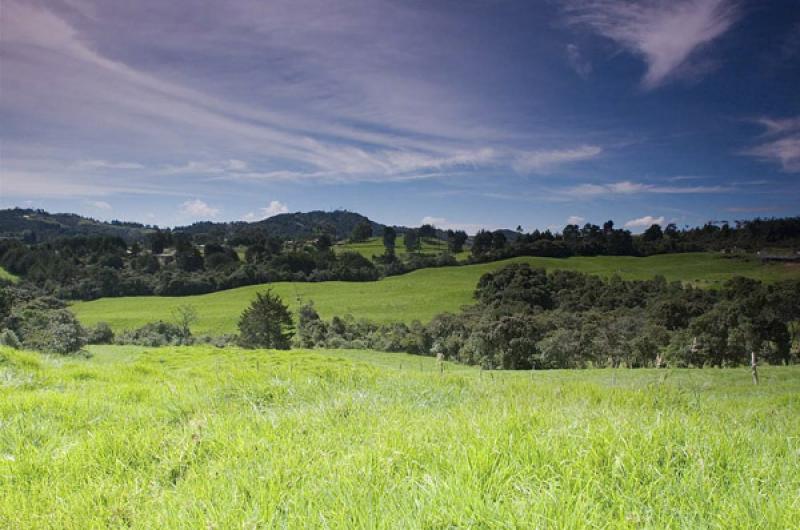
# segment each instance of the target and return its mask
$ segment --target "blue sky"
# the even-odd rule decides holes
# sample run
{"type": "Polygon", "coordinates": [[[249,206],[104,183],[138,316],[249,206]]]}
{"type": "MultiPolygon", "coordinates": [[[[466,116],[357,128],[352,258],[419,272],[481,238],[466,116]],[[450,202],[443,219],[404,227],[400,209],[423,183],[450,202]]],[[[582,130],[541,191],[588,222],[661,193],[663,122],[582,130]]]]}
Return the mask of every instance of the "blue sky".
{"type": "Polygon", "coordinates": [[[25,206],[166,225],[186,224],[196,220],[254,220],[285,211],[346,208],[386,223],[415,225],[428,221],[445,228],[561,228],[568,222],[599,224],[610,218],[637,231],[653,222],[695,225],[710,221],[800,214],[800,7],[796,1],[689,0],[658,1],[594,0],[509,1],[497,0],[400,0],[180,1],[4,0],[0,24],[0,207],[25,206]]]}

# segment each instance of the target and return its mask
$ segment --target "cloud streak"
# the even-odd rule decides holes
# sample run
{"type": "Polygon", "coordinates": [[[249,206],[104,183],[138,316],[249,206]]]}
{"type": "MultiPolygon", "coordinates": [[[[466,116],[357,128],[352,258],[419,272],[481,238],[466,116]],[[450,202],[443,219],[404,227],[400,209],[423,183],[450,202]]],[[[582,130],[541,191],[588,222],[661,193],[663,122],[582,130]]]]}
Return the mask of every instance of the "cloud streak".
{"type": "Polygon", "coordinates": [[[100,150],[129,145],[143,153],[138,159],[151,158],[153,152],[170,153],[163,158],[199,153],[204,156],[184,163],[169,161],[124,162],[97,157],[75,157],[74,169],[104,173],[109,191],[129,184],[132,171],[140,171],[137,178],[159,185],[167,178],[210,177],[220,179],[260,181],[302,180],[335,182],[398,181],[432,178],[476,168],[505,168],[527,174],[549,171],[598,155],[603,148],[568,139],[539,146],[523,137],[508,141],[517,132],[493,127],[473,118],[471,95],[451,89],[454,82],[431,75],[440,65],[422,53],[446,23],[433,13],[388,3],[374,8],[349,0],[334,5],[313,0],[301,2],[314,16],[290,2],[261,3],[244,0],[215,7],[214,13],[198,14],[196,22],[214,29],[199,39],[197,28],[165,25],[182,7],[150,1],[111,10],[101,2],[86,1],[84,13],[9,0],[4,6],[1,37],[4,52],[3,110],[54,137],[61,131],[63,149],[77,151],[76,146],[91,145],[100,150]],[[230,78],[224,91],[217,89],[217,78],[188,60],[180,63],[203,82],[158,67],[150,57],[198,53],[214,57],[222,47],[247,57],[259,57],[260,68],[248,70],[247,79],[230,78]],[[253,94],[246,100],[233,96],[254,82],[269,86],[269,97],[253,94]],[[163,38],[154,40],[127,29],[126,16],[163,38]],[[384,18],[389,13],[396,19],[392,24],[384,18]],[[394,24],[401,29],[381,32],[394,24]],[[385,64],[398,65],[387,71],[385,64]]]}
{"type": "Polygon", "coordinates": [[[612,40],[624,49],[644,60],[648,66],[641,85],[647,90],[653,89],[681,75],[701,48],[707,45],[728,31],[740,17],[740,10],[735,2],[728,0],[656,0],[640,1],[618,0],[567,0],[565,7],[568,19],[573,24],[587,27],[597,34],[612,40]]]}
{"type": "Polygon", "coordinates": [[[181,213],[192,218],[203,219],[214,218],[219,214],[220,209],[212,207],[205,202],[199,199],[194,199],[183,202],[180,206],[181,213]]]}
{"type": "Polygon", "coordinates": [[[271,200],[268,206],[259,210],[260,216],[254,212],[249,212],[243,216],[243,220],[251,222],[261,220],[281,214],[290,212],[287,205],[277,200],[271,200]]]}
{"type": "Polygon", "coordinates": [[[586,79],[592,73],[592,65],[590,61],[584,58],[578,46],[574,44],[568,44],[566,47],[566,53],[568,64],[581,78],[586,79]]]}
{"type": "Polygon", "coordinates": [[[666,186],[646,183],[626,181],[604,184],[598,184],[586,183],[560,190],[562,194],[577,198],[589,198],[605,196],[647,194],[706,194],[725,193],[735,191],[735,188],[727,186],[666,186]]]}
{"type": "Polygon", "coordinates": [[[551,170],[555,167],[592,159],[600,155],[604,151],[601,147],[593,145],[584,145],[576,148],[556,150],[545,150],[519,153],[516,158],[513,164],[514,168],[523,173],[533,173],[551,170]]]}
{"type": "Polygon", "coordinates": [[[800,116],[782,119],[762,118],[755,121],[765,128],[764,137],[771,139],[745,151],[743,153],[768,162],[779,164],[783,171],[793,173],[800,172],[800,116]]]}
{"type": "Polygon", "coordinates": [[[663,226],[665,222],[665,218],[662,216],[656,217],[649,215],[627,221],[624,225],[627,228],[648,228],[652,225],[655,224],[663,226]]]}

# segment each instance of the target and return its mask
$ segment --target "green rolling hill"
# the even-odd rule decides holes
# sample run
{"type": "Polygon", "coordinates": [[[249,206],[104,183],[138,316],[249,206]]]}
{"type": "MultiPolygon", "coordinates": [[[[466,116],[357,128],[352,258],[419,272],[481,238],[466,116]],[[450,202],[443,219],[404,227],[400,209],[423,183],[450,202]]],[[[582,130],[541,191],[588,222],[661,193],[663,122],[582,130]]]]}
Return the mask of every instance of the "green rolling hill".
{"type": "MultiPolygon", "coordinates": [[[[352,251],[357,252],[369,259],[384,254],[385,249],[382,237],[373,237],[366,241],[354,243],[350,242],[338,244],[334,246],[334,251],[339,252],[352,251]]],[[[439,254],[447,251],[447,242],[438,239],[424,238],[421,252],[424,254],[439,254]]],[[[397,256],[403,256],[407,254],[404,237],[401,233],[397,236],[395,252],[397,256]]],[[[468,250],[455,255],[456,259],[461,260],[466,259],[469,255],[468,250]]]]}
{"type": "Polygon", "coordinates": [[[473,289],[482,274],[511,263],[525,263],[550,269],[565,269],[606,276],[617,274],[626,279],[645,279],[661,274],[669,280],[689,282],[701,286],[715,288],[733,276],[742,275],[769,282],[800,277],[800,267],[781,264],[763,265],[756,259],[732,259],[708,253],[658,255],[644,258],[628,257],[578,257],[565,259],[525,257],[477,265],[424,269],[374,282],[282,282],[266,285],[257,285],[189,297],[133,297],[111,298],[75,303],[71,307],[81,321],[88,326],[104,320],[117,330],[134,328],[155,320],[170,320],[176,307],[186,304],[192,304],[200,315],[194,332],[211,334],[234,333],[239,314],[259,292],[271,287],[294,310],[305,301],[313,300],[323,318],[348,314],[378,322],[427,320],[444,311],[457,311],[463,306],[471,303],[473,289]]]}

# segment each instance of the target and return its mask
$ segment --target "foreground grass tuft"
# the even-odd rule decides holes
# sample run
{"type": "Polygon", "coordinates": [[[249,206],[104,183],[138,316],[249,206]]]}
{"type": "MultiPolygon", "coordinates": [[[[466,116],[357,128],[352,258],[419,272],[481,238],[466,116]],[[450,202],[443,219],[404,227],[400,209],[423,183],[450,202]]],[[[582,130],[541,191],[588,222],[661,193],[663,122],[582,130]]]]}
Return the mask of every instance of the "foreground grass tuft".
{"type": "Polygon", "coordinates": [[[95,347],[91,359],[71,359],[0,349],[0,528],[463,528],[607,527],[612,528],[793,528],[800,515],[800,368],[764,367],[761,386],[753,387],[746,370],[613,370],[493,373],[448,365],[441,375],[434,359],[356,351],[276,352],[191,347],[152,349],[134,347],[95,347]]]}

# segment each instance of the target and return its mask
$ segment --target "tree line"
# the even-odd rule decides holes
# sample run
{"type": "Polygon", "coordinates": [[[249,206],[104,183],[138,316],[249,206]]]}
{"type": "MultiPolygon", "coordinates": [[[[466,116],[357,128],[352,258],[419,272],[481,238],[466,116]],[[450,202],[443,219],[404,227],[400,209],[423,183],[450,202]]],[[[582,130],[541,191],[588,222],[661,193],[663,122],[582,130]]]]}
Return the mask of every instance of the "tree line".
{"type": "Polygon", "coordinates": [[[443,313],[424,324],[419,322],[383,324],[337,316],[328,321],[321,319],[311,303],[298,310],[296,345],[304,347],[361,348],[439,356],[444,359],[491,368],[516,369],[671,366],[730,366],[749,362],[751,351],[760,359],[775,364],[797,362],[800,339],[800,281],[787,281],[771,285],[741,277],[730,280],[718,291],[696,288],[659,277],[645,281],[625,281],[616,276],[607,279],[570,271],[545,272],[525,264],[515,264],[482,276],[475,290],[475,303],[457,314],[443,313]]]}
{"type": "MultiPolygon", "coordinates": [[[[289,240],[255,229],[238,231],[230,239],[214,232],[189,232],[155,229],[143,241],[130,244],[118,236],[73,236],[40,243],[28,243],[15,239],[0,239],[0,266],[58,298],[87,300],[102,297],[142,295],[193,295],[248,285],[282,281],[371,281],[425,267],[446,266],[497,260],[518,256],[560,257],[606,255],[644,256],[658,253],[740,249],[744,251],[776,247],[792,249],[800,245],[800,218],[741,221],[735,225],[710,223],[702,227],[679,229],[672,223],[664,227],[653,225],[640,235],[634,235],[608,221],[601,226],[588,223],[581,227],[570,223],[559,233],[535,230],[527,234],[522,230],[479,231],[472,239],[462,230],[439,230],[430,224],[409,230],[383,226],[381,234],[384,250],[370,259],[356,252],[335,252],[335,238],[325,231],[307,239],[289,240]],[[434,253],[423,252],[423,241],[446,241],[446,251],[434,253]],[[395,249],[401,233],[407,253],[401,257],[395,249]],[[469,249],[469,258],[458,262],[454,257],[469,249]]],[[[355,224],[349,238],[353,242],[365,241],[375,235],[373,224],[366,219],[355,224]]]]}
{"type": "Polygon", "coordinates": [[[240,315],[237,335],[197,338],[190,331],[198,316],[190,305],[179,307],[170,322],[157,321],[115,335],[106,323],[85,330],[61,301],[38,291],[15,286],[0,286],[0,344],[65,354],[80,351],[85,344],[119,343],[155,346],[209,343],[221,347],[232,344],[254,348],[352,348],[420,354],[491,369],[528,369],[671,366],[678,367],[731,366],[747,363],[754,352],[758,359],[776,365],[797,362],[800,339],[800,279],[768,285],[742,276],[728,281],[717,291],[697,288],[657,277],[646,281],[626,281],[616,276],[606,279],[576,272],[559,270],[548,272],[517,263],[481,276],[474,293],[475,303],[458,313],[441,313],[425,324],[419,322],[379,324],[342,315],[323,320],[309,301],[293,315],[279,297],[268,291],[260,294],[240,315]]]}

